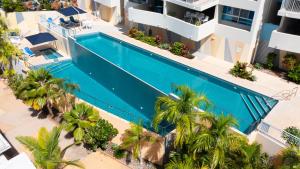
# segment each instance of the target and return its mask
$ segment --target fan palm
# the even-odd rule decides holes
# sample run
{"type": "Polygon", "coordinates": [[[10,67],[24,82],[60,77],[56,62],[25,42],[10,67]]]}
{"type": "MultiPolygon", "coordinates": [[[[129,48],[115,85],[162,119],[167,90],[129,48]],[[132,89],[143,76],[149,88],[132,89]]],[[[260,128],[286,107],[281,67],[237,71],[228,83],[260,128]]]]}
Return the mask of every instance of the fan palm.
{"type": "Polygon", "coordinates": [[[78,160],[70,161],[63,160],[63,157],[67,149],[71,147],[74,144],[68,145],[65,149],[61,150],[59,146],[59,139],[61,132],[61,128],[55,127],[50,131],[49,131],[45,128],[41,128],[38,133],[38,137],[36,138],[28,136],[20,136],[16,138],[19,142],[26,146],[32,153],[35,161],[35,164],[39,167],[43,169],[59,169],[63,168],[68,165],[73,165],[78,167],[83,168],[77,161],[78,160]]]}
{"type": "Polygon", "coordinates": [[[193,131],[193,125],[196,119],[197,115],[200,115],[198,108],[200,106],[205,109],[210,105],[208,99],[203,95],[199,95],[192,90],[186,86],[177,86],[174,93],[178,95],[178,99],[174,99],[167,96],[158,97],[158,98],[155,104],[155,109],[156,113],[153,120],[153,125],[156,130],[161,122],[165,121],[176,126],[176,134],[175,145],[180,147],[186,142],[190,135],[193,131]]]}
{"type": "Polygon", "coordinates": [[[231,116],[226,116],[222,114],[219,116],[215,116],[214,120],[209,121],[212,123],[207,127],[201,127],[199,131],[195,133],[191,136],[190,149],[196,159],[199,156],[207,156],[208,162],[211,169],[218,167],[223,169],[225,165],[225,160],[226,152],[238,150],[240,148],[240,144],[242,137],[230,132],[230,127],[237,125],[237,121],[231,116]]]}
{"type": "Polygon", "coordinates": [[[85,132],[86,129],[94,125],[99,119],[99,112],[92,107],[84,103],[79,103],[81,104],[76,104],[75,106],[70,112],[64,113],[63,117],[64,121],[64,126],[65,130],[69,132],[73,132],[73,135],[76,142],[80,142],[83,139],[85,132]]]}
{"type": "Polygon", "coordinates": [[[140,162],[140,163],[141,168],[143,164],[142,155],[141,148],[142,150],[142,145],[146,143],[153,142],[155,141],[153,136],[148,132],[143,130],[142,124],[138,124],[131,123],[130,128],[125,131],[124,137],[122,140],[121,147],[125,149],[131,149],[133,153],[134,158],[138,158],[140,162]]]}
{"type": "Polygon", "coordinates": [[[24,81],[17,90],[17,97],[23,100],[26,104],[30,105],[33,109],[39,111],[46,107],[51,115],[54,116],[52,109],[52,103],[57,99],[63,96],[65,92],[64,87],[63,87],[65,84],[63,79],[58,78],[54,78],[47,70],[43,69],[39,69],[37,70],[33,70],[28,73],[28,75],[24,81]]]}

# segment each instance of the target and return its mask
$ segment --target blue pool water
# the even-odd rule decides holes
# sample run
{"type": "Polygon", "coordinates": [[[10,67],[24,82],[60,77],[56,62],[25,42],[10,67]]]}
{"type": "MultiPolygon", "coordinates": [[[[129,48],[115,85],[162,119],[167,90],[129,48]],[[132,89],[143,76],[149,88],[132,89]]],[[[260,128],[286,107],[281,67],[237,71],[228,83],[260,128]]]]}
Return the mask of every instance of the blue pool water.
{"type": "MultiPolygon", "coordinates": [[[[80,91],[75,93],[77,96],[126,120],[137,122],[142,119],[146,127],[151,128],[151,123],[154,113],[154,104],[157,97],[172,92],[171,85],[187,85],[199,93],[205,94],[214,105],[210,110],[216,114],[232,114],[239,122],[238,129],[247,134],[253,123],[265,117],[268,112],[273,108],[277,101],[268,97],[217,78],[205,73],[164,58],[163,57],[121,41],[100,33],[77,37],[76,40],[70,39],[70,43],[72,56],[72,61],[58,63],[46,66],[55,76],[68,79],[69,81],[80,84],[80,91]]],[[[162,124],[162,128],[169,130],[166,124],[162,124]]],[[[161,133],[165,132],[164,129],[161,133]]]]}
{"type": "Polygon", "coordinates": [[[46,60],[52,59],[56,59],[60,57],[62,57],[62,55],[61,55],[54,50],[50,48],[46,48],[48,49],[44,49],[40,51],[46,60]]]}

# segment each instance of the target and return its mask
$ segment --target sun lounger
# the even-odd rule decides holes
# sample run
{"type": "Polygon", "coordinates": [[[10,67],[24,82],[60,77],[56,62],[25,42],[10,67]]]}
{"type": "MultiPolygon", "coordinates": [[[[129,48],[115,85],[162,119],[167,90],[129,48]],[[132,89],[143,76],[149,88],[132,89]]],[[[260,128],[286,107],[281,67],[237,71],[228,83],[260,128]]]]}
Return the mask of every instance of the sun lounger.
{"type": "Polygon", "coordinates": [[[72,22],[68,21],[65,21],[64,18],[60,18],[60,24],[65,27],[69,27],[73,25],[72,22]]]}
{"type": "Polygon", "coordinates": [[[79,21],[74,19],[74,17],[72,16],[70,16],[70,21],[76,24],[79,24],[79,21]]]}
{"type": "Polygon", "coordinates": [[[23,50],[23,52],[27,55],[31,57],[36,55],[35,54],[33,51],[32,51],[27,47],[26,46],[23,50]]]}

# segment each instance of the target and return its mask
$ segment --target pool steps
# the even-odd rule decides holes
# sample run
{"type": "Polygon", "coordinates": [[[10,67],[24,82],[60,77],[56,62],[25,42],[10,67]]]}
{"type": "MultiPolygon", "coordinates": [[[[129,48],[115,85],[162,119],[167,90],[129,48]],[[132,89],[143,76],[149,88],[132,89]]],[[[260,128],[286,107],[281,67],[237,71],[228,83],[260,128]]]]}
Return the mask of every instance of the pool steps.
{"type": "Polygon", "coordinates": [[[255,121],[259,119],[264,118],[271,109],[275,106],[276,102],[276,100],[272,99],[268,99],[268,101],[265,97],[261,96],[253,96],[248,94],[242,93],[240,93],[240,95],[247,108],[250,112],[251,115],[254,120],[255,121]]]}

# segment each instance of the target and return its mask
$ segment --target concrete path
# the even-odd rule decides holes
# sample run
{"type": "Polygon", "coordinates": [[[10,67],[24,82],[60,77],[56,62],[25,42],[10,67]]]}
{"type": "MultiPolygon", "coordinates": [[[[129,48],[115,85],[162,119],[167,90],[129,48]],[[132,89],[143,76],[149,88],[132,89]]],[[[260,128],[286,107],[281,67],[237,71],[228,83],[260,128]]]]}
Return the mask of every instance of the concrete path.
{"type": "MultiPolygon", "coordinates": [[[[17,100],[10,89],[6,85],[3,81],[0,81],[0,128],[5,134],[9,140],[13,145],[19,152],[26,151],[23,145],[20,144],[15,138],[18,136],[36,136],[38,131],[41,127],[45,127],[50,130],[53,127],[59,125],[55,121],[48,118],[41,118],[34,116],[32,116],[32,112],[28,106],[24,104],[21,100],[17,100]]],[[[80,159],[88,155],[90,153],[86,149],[81,146],[72,146],[67,152],[65,156],[66,159],[80,159]]],[[[61,149],[73,142],[73,140],[64,138],[66,133],[64,131],[60,138],[60,143],[61,149]]]]}

